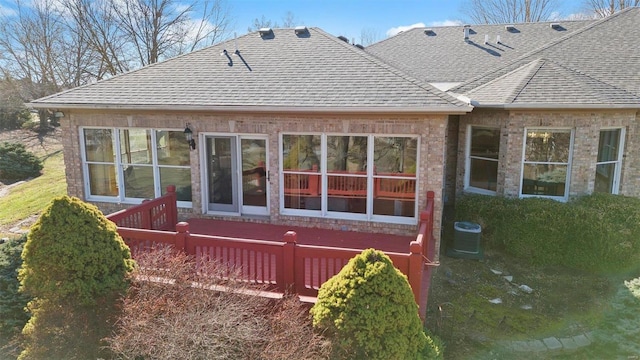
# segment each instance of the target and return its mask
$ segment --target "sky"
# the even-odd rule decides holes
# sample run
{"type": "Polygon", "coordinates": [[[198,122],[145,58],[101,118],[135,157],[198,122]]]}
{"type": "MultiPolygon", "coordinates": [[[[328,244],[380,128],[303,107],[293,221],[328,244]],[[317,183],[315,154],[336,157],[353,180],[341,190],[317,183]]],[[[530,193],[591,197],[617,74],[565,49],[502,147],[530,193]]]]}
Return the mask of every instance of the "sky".
{"type": "MultiPolygon", "coordinates": [[[[412,25],[427,26],[442,26],[468,23],[461,9],[466,1],[462,0],[227,0],[232,8],[231,12],[235,19],[234,31],[239,35],[246,33],[248,28],[257,17],[281,23],[287,12],[291,12],[298,21],[298,25],[305,25],[309,27],[318,27],[335,36],[344,36],[359,43],[362,31],[366,29],[370,32],[374,32],[381,40],[396,33],[404,28],[412,25]]],[[[579,0],[559,0],[559,10],[558,19],[580,12],[583,1],[579,0]]]]}

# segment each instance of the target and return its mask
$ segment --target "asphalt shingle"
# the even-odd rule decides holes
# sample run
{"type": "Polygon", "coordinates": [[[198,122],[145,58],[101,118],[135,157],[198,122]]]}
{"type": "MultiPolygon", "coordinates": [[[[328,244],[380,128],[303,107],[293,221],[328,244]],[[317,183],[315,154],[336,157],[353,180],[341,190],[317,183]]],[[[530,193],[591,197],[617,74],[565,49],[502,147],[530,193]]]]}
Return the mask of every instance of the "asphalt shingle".
{"type": "Polygon", "coordinates": [[[331,108],[414,109],[418,111],[469,111],[470,107],[451,96],[392,67],[358,48],[315,28],[310,28],[304,35],[296,34],[293,29],[274,29],[272,36],[262,37],[256,32],[216,45],[89,85],[73,89],[31,102],[36,106],[65,105],[79,107],[184,107],[244,107],[331,108]]]}

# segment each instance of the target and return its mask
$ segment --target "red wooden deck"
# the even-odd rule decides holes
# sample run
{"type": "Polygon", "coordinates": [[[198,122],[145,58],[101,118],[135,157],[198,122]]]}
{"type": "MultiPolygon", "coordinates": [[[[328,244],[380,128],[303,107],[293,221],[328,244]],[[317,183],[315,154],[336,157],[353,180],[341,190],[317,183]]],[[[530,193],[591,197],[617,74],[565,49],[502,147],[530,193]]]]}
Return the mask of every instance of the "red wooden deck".
{"type": "Polygon", "coordinates": [[[195,234],[210,235],[228,237],[282,242],[284,234],[288,231],[295,231],[297,235],[297,244],[325,246],[341,248],[361,249],[374,248],[381,251],[390,252],[408,253],[410,242],[416,239],[415,233],[404,236],[366,233],[349,231],[277,225],[253,223],[247,222],[205,219],[193,219],[187,221],[190,226],[190,233],[195,234]]]}
{"type": "Polygon", "coordinates": [[[142,251],[148,251],[156,246],[169,246],[205,261],[216,260],[243,271],[236,275],[240,280],[269,285],[274,290],[281,293],[292,290],[302,297],[315,297],[320,286],[343,267],[346,262],[364,249],[373,248],[383,251],[390,257],[396,267],[406,275],[420,309],[419,313],[424,321],[430,281],[431,269],[435,264],[431,262],[434,252],[434,243],[432,235],[433,213],[433,192],[428,194],[427,208],[420,213],[420,225],[416,234],[401,236],[312,228],[205,219],[192,219],[188,222],[177,223],[177,213],[175,187],[170,186],[166,195],[109,215],[108,218],[118,226],[118,231],[134,255],[142,251]]]}

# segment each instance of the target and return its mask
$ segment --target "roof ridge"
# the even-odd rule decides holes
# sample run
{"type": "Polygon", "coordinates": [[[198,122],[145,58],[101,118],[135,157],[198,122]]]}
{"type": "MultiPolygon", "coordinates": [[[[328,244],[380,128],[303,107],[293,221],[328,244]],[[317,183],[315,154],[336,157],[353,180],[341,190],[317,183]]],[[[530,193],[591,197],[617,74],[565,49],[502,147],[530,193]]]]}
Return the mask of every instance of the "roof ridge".
{"type": "Polygon", "coordinates": [[[530,82],[545,64],[549,60],[545,58],[540,58],[528,63],[536,67],[529,72],[529,76],[522,80],[519,85],[514,92],[509,98],[509,102],[514,102],[515,99],[521,94],[524,89],[530,82]]]}
{"type": "Polygon", "coordinates": [[[468,105],[461,101],[457,98],[415,77],[414,77],[381,59],[355,46],[343,41],[319,28],[313,28],[320,34],[351,49],[352,52],[356,53],[368,61],[396,76],[398,76],[410,83],[421,88],[426,91],[454,105],[468,105]]]}
{"type": "Polygon", "coordinates": [[[516,64],[525,60],[525,59],[566,41],[578,35],[590,30],[619,16],[634,9],[640,9],[635,7],[630,7],[618,12],[614,14],[598,20],[557,39],[551,41],[538,48],[528,52],[502,66],[498,67],[476,76],[456,86],[449,90],[454,91],[463,88],[468,85],[492,74],[498,73],[516,64]]]}

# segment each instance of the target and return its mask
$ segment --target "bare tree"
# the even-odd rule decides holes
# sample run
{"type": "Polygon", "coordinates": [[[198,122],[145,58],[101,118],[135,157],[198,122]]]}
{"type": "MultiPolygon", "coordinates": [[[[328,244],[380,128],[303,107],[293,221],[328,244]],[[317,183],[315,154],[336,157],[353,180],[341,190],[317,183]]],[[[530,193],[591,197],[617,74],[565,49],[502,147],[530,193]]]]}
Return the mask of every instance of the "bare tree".
{"type": "Polygon", "coordinates": [[[262,28],[277,28],[279,27],[278,23],[266,18],[263,14],[261,18],[255,18],[252,23],[247,29],[248,32],[251,32],[256,31],[262,28]]]}
{"type": "Polygon", "coordinates": [[[247,28],[248,32],[256,31],[262,28],[290,28],[295,26],[301,23],[295,16],[291,11],[287,11],[282,20],[282,26],[278,22],[267,18],[263,15],[259,18],[255,18],[250,26],[247,28]]]}
{"type": "Polygon", "coordinates": [[[374,28],[363,28],[361,31],[360,41],[360,45],[367,46],[374,43],[378,41],[382,38],[381,34],[379,30],[374,28]]]}
{"type": "Polygon", "coordinates": [[[558,0],[468,0],[464,3],[461,11],[471,19],[475,23],[482,24],[501,23],[536,22],[549,20],[558,7],[558,0]]]}
{"type": "Polygon", "coordinates": [[[163,59],[196,49],[201,46],[210,44],[220,39],[227,34],[229,22],[228,12],[221,0],[197,2],[186,5],[175,0],[133,0],[124,2],[112,0],[111,7],[119,27],[128,43],[132,44],[139,65],[143,66],[157,62],[163,59]],[[194,21],[192,16],[198,6],[203,9],[200,20],[194,21]]]}
{"type": "Polygon", "coordinates": [[[618,11],[631,7],[640,6],[640,0],[584,0],[584,5],[588,11],[592,11],[596,17],[605,17],[613,14],[618,11]]]}
{"type": "Polygon", "coordinates": [[[284,28],[288,28],[295,27],[299,23],[295,16],[291,11],[287,11],[285,15],[282,20],[282,27],[284,28]]]}
{"type": "MultiPolygon", "coordinates": [[[[6,78],[16,79],[11,83],[17,87],[13,90],[26,101],[45,96],[64,89],[82,84],[91,76],[87,73],[95,59],[95,54],[88,46],[85,38],[79,33],[70,31],[57,2],[50,0],[37,1],[27,4],[19,0],[14,3],[15,12],[0,17],[0,51],[3,55],[0,65],[0,69],[6,78]]],[[[41,130],[46,128],[48,116],[46,112],[40,111],[41,130]]]]}

